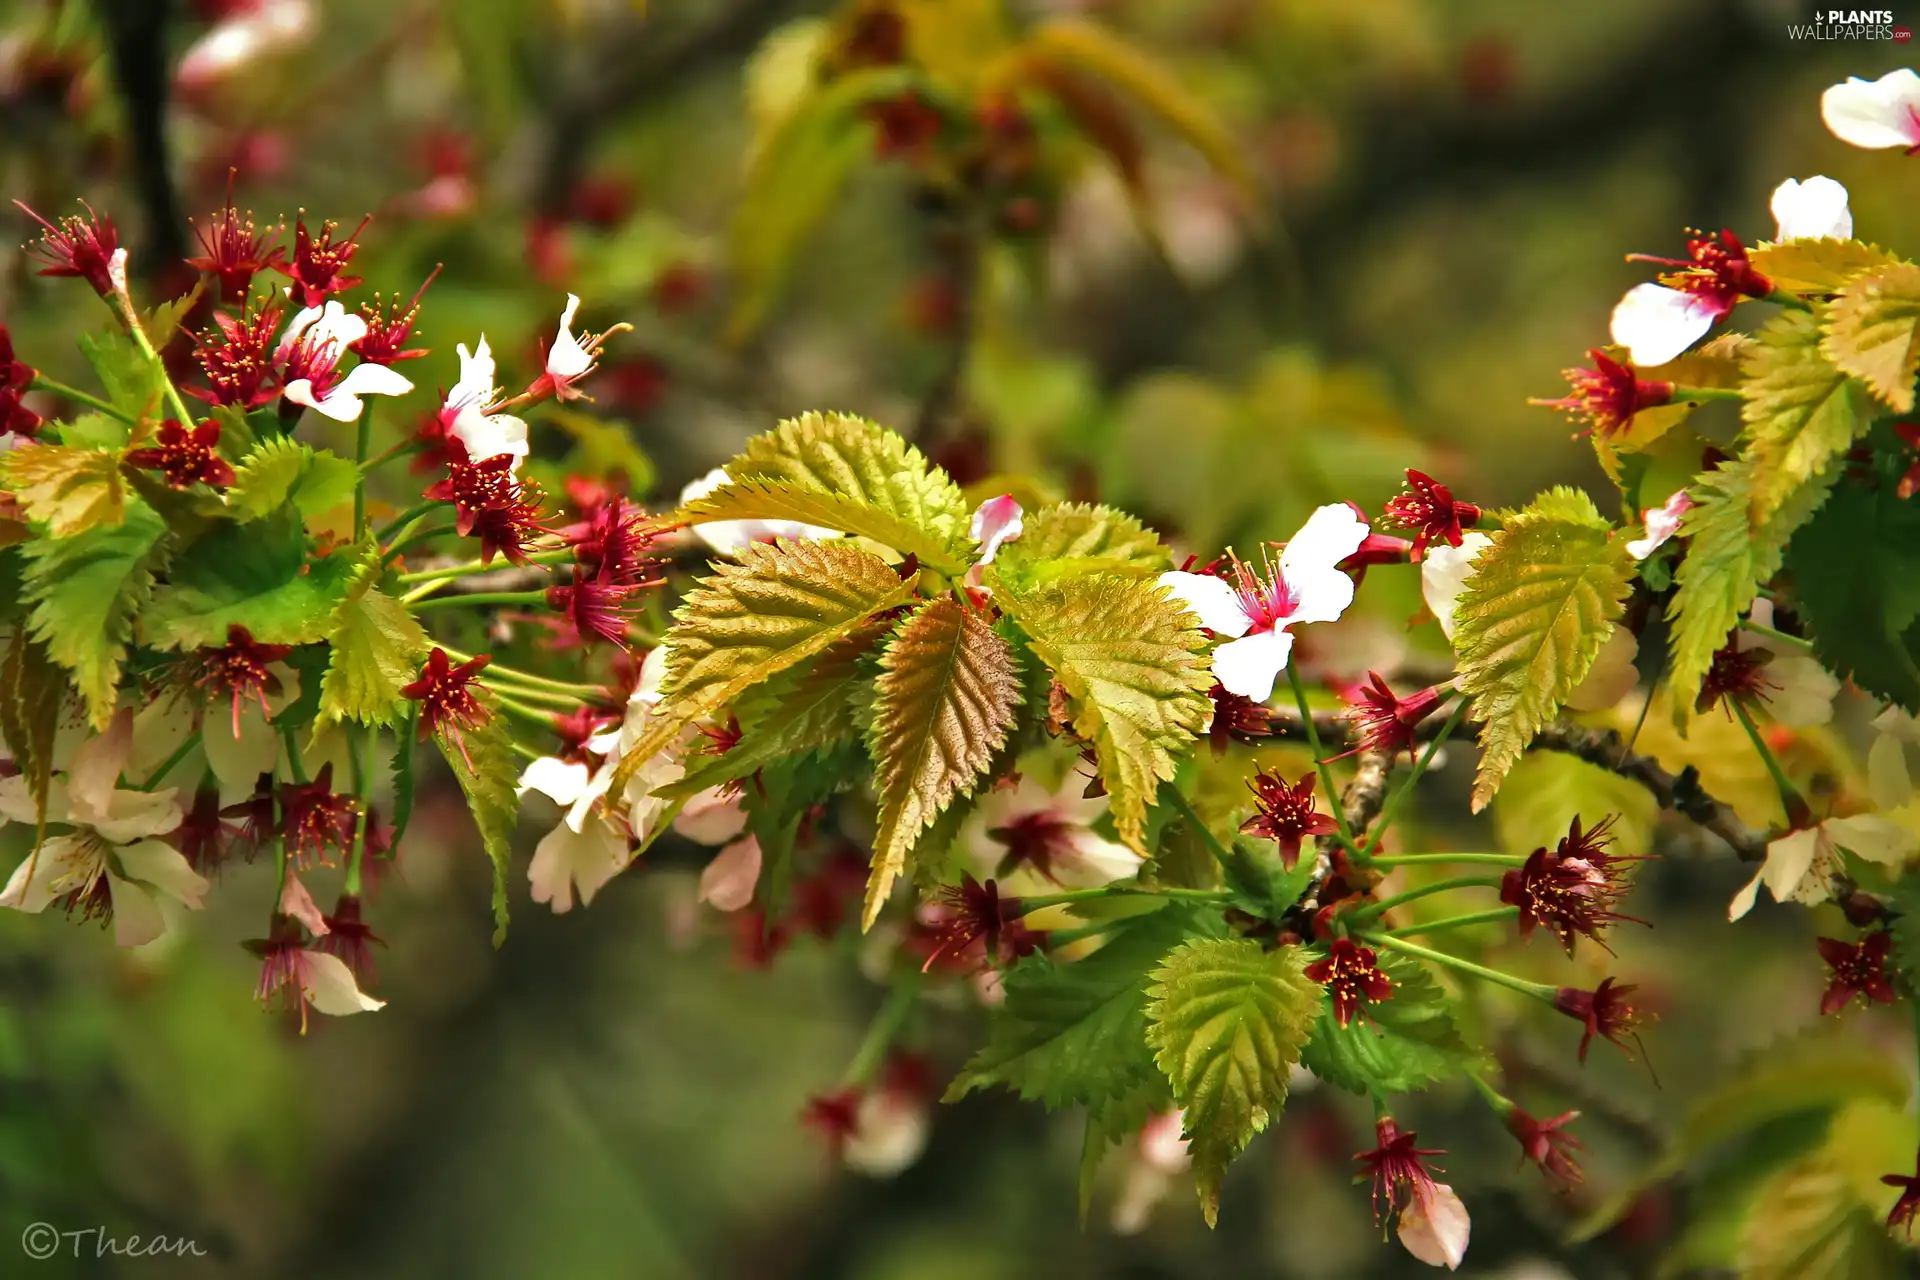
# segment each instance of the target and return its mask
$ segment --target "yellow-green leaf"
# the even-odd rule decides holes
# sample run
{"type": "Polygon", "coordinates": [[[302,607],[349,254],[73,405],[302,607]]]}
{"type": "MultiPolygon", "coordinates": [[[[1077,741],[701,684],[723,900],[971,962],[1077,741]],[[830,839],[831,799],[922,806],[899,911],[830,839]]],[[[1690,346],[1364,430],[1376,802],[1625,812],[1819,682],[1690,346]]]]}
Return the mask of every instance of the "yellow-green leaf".
{"type": "Polygon", "coordinates": [[[1903,414],[1915,407],[1915,377],[1920,365],[1920,267],[1905,263],[1877,268],[1850,281],[1832,304],[1822,350],[1838,369],[1863,381],[1881,400],[1903,414]]]}
{"type": "Polygon", "coordinates": [[[158,571],[165,559],[167,527],[145,502],[129,502],[124,520],[117,525],[91,528],[64,539],[31,541],[23,548],[28,561],[23,595],[34,604],[28,625],[53,659],[72,673],[74,684],[88,705],[90,722],[99,730],[105,727],[117,702],[120,672],[136,616],[143,616],[158,571]]]}
{"type": "Polygon", "coordinates": [[[1529,742],[1581,682],[1621,612],[1634,573],[1634,563],[1586,494],[1562,488],[1548,491],[1493,536],[1493,545],[1481,553],[1456,607],[1455,648],[1460,662],[1460,690],[1473,696],[1472,716],[1480,725],[1481,760],[1471,803],[1476,812],[1485,807],[1529,742]]]}
{"type": "Polygon", "coordinates": [[[1752,464],[1748,519],[1751,529],[1760,530],[1803,483],[1823,474],[1867,428],[1872,411],[1865,389],[1823,355],[1820,339],[1821,317],[1812,312],[1784,311],[1763,329],[1745,368],[1742,413],[1748,445],[1745,455],[1752,464]]]}
{"type": "Polygon", "coordinates": [[[1210,714],[1211,672],[1203,657],[1207,640],[1184,607],[1170,601],[1164,588],[1151,579],[1100,574],[1068,579],[1030,592],[1015,592],[997,577],[996,600],[1032,642],[1033,649],[1068,693],[1074,733],[1092,743],[1119,838],[1144,855],[1145,813],[1161,782],[1173,780],[1176,754],[1188,750],[1210,714]]]}
{"type": "Polygon", "coordinates": [[[862,926],[871,928],[918,835],[959,797],[971,793],[1006,740],[1023,697],[1018,665],[1011,646],[969,609],[950,596],[926,604],[903,624],[881,659],[870,744],[875,762],[875,784],[880,804],[862,926]]]}
{"type": "Polygon", "coordinates": [[[1171,554],[1154,533],[1129,514],[1100,504],[1058,503],[1026,516],[1021,537],[1003,544],[994,563],[1003,575],[1020,577],[1034,585],[1059,578],[1090,573],[1155,575],[1172,567],[1171,554]]]}
{"type": "Polygon", "coordinates": [[[424,630],[403,604],[369,585],[348,595],[335,610],[327,637],[331,658],[320,689],[320,724],[350,719],[367,725],[388,725],[396,722],[401,687],[413,681],[430,642],[424,630]]]}
{"type": "Polygon", "coordinates": [[[323,514],[351,499],[358,479],[358,469],[348,460],[283,436],[262,441],[235,470],[235,481],[227,491],[228,506],[242,522],[260,520],[291,499],[306,518],[323,514]]]}
{"type": "Polygon", "coordinates": [[[1253,938],[1191,940],[1174,950],[1152,977],[1149,993],[1147,1040],[1185,1115],[1184,1131],[1194,1165],[1200,1201],[1209,1226],[1217,1220],[1220,1181],[1227,1166],[1283,1108],[1292,1066],[1298,1062],[1322,1003],[1322,989],[1304,975],[1300,949],[1287,945],[1268,952],[1253,938]]]}
{"type": "Polygon", "coordinates": [[[1896,264],[1901,260],[1887,250],[1855,240],[1821,239],[1795,240],[1756,246],[1748,252],[1752,265],[1780,289],[1799,294],[1827,295],[1838,292],[1851,280],[1867,271],[1896,264]]]}
{"type": "Polygon", "coordinates": [[[617,795],[635,769],[671,743],[688,723],[715,714],[740,694],[813,655],[854,630],[867,616],[911,599],[917,575],[903,580],[880,558],[843,542],[783,542],[746,547],[739,564],[715,564],[716,573],[687,594],[665,639],[670,654],[664,698],[637,741],[630,747],[613,782],[617,795]]]}
{"type": "Polygon", "coordinates": [[[465,731],[458,746],[439,736],[435,740],[461,788],[492,867],[492,905],[495,923],[493,942],[496,948],[504,942],[508,924],[507,875],[511,857],[511,841],[520,808],[515,788],[521,768],[504,718],[485,696],[481,699],[490,716],[477,728],[465,731]]]}
{"type": "Polygon", "coordinates": [[[89,528],[109,528],[120,524],[125,517],[126,494],[114,452],[58,445],[43,445],[28,449],[18,449],[6,454],[5,483],[32,521],[45,523],[51,538],[66,538],[89,528]]]}
{"type": "Polygon", "coordinates": [[[53,768],[53,746],[68,688],[66,677],[48,653],[25,629],[15,631],[4,664],[0,666],[0,732],[14,762],[25,778],[40,818],[44,820],[53,768]]]}

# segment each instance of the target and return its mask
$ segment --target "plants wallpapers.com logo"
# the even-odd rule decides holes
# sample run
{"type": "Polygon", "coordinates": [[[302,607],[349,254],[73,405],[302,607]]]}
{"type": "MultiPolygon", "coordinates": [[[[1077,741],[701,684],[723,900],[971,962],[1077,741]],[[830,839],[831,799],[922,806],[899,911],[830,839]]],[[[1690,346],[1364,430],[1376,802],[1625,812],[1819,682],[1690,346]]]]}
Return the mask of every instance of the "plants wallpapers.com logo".
{"type": "Polygon", "coordinates": [[[1834,9],[1813,9],[1810,22],[1789,23],[1788,32],[1790,39],[1822,41],[1889,41],[1905,43],[1911,40],[1913,32],[1909,26],[1898,23],[1891,9],[1834,9]]]}

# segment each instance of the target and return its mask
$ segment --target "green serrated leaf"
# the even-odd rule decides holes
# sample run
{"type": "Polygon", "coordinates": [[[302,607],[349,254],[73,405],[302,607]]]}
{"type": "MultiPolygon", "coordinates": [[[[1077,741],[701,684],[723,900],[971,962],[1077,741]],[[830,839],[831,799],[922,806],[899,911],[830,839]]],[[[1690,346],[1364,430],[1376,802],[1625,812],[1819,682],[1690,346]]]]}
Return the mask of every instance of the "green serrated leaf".
{"type": "Polygon", "coordinates": [[[1171,554],[1154,533],[1129,514],[1101,505],[1065,503],[1045,507],[1025,518],[1021,536],[1001,546],[994,565],[1003,576],[1031,587],[1062,578],[1093,573],[1150,575],[1172,568],[1171,554]]]}
{"type": "Polygon", "coordinates": [[[136,422],[145,422],[160,416],[162,384],[159,372],[123,328],[116,326],[99,331],[78,335],[76,342],[105,389],[107,401],[136,422]]]}
{"type": "Polygon", "coordinates": [[[1784,310],[1763,328],[1744,366],[1742,415],[1747,459],[1751,464],[1748,523],[1755,532],[1764,529],[1805,483],[1826,473],[1868,427],[1873,410],[1865,388],[1830,360],[1820,339],[1825,310],[1816,305],[1815,312],[1784,310]]]}
{"type": "Polygon", "coordinates": [[[1900,413],[1911,412],[1915,405],[1914,381],[1920,365],[1920,267],[1903,263],[1876,268],[1850,279],[1831,306],[1821,350],[1840,371],[1862,380],[1880,399],[1900,413]]]}
{"type": "Polygon", "coordinates": [[[1022,699],[1018,669],[1010,645],[968,608],[949,595],[924,605],[902,624],[884,653],[876,686],[875,719],[869,738],[879,805],[870,877],[863,913],[863,928],[872,927],[918,835],[958,798],[972,792],[1005,742],[1022,699]]]}
{"type": "Polygon", "coordinates": [[[1473,696],[1472,717],[1480,726],[1481,759],[1471,802],[1475,812],[1485,807],[1527,745],[1585,677],[1620,613],[1634,574],[1635,564],[1587,496],[1575,490],[1555,489],[1512,517],[1478,558],[1457,604],[1454,644],[1459,659],[1461,691],[1473,696]]]}
{"type": "Polygon", "coordinates": [[[809,413],[780,422],[773,430],[754,438],[725,468],[731,484],[688,506],[686,513],[699,518],[786,518],[843,530],[918,556],[924,564],[950,575],[962,571],[970,560],[969,511],[963,495],[950,479],[897,434],[863,418],[837,413],[809,413]]]}
{"type": "Polygon", "coordinates": [[[1853,240],[1823,238],[1795,240],[1756,246],[1748,252],[1753,266],[1779,288],[1793,293],[1823,295],[1835,293],[1856,277],[1868,271],[1897,264],[1901,259],[1880,247],[1853,240]]]}
{"type": "Polygon", "coordinates": [[[117,702],[119,677],[136,616],[142,616],[157,572],[165,562],[167,528],[145,503],[132,499],[119,526],[89,529],[66,539],[28,542],[24,594],[33,604],[28,625],[56,662],[72,672],[74,684],[87,704],[92,725],[104,730],[117,702]]]}
{"type": "Polygon", "coordinates": [[[1765,583],[1780,571],[1789,538],[1828,498],[1838,473],[1834,471],[1805,483],[1782,503],[1765,526],[1755,531],[1750,525],[1752,463],[1736,458],[1701,476],[1690,489],[1697,505],[1685,516],[1681,532],[1688,538],[1686,554],[1676,574],[1677,590],[1666,611],[1670,623],[1670,682],[1677,706],[1691,706],[1714,655],[1765,583]]]}
{"type": "Polygon", "coordinates": [[[1383,1095],[1424,1089],[1437,1081],[1460,1077],[1482,1063],[1484,1055],[1466,1042],[1453,1016],[1450,998],[1420,964],[1383,952],[1378,963],[1394,985],[1390,1000],[1365,1006],[1365,1016],[1341,1028],[1330,1006],[1323,1008],[1303,1053],[1303,1063],[1318,1076],[1336,1086],[1361,1095],[1383,1095]]]}
{"type": "MultiPolygon", "coordinates": [[[[496,948],[504,942],[508,925],[507,880],[511,856],[511,843],[519,808],[515,787],[521,770],[504,717],[489,705],[490,717],[480,727],[464,731],[458,745],[437,734],[435,741],[463,791],[492,868],[492,904],[495,926],[493,941],[496,948]]],[[[485,695],[480,695],[484,706],[491,700],[485,695]]]]}
{"type": "Polygon", "coordinates": [[[716,571],[686,596],[665,639],[670,655],[665,697],[638,740],[631,745],[612,781],[617,795],[635,768],[661,751],[690,722],[718,713],[733,699],[852,633],[871,615],[911,599],[917,575],[904,581],[878,557],[843,542],[783,542],[746,547],[738,564],[715,564],[716,571]]]}
{"type": "Polygon", "coordinates": [[[161,648],[186,649],[224,644],[230,625],[244,626],[260,643],[301,645],[325,638],[335,609],[351,587],[358,556],[351,548],[309,563],[306,538],[296,509],[283,505],[273,514],[250,524],[220,523],[182,549],[176,557],[166,586],[157,590],[143,620],[153,644],[161,648]]]}
{"type": "Polygon", "coordinates": [[[59,425],[59,436],[62,444],[88,449],[109,451],[117,453],[128,445],[131,433],[130,425],[104,413],[88,413],[59,425]]]}
{"type": "Polygon", "coordinates": [[[1784,561],[1794,576],[1795,596],[1818,659],[1829,671],[1911,711],[1920,710],[1920,505],[1900,498],[1892,487],[1838,486],[1828,501],[1794,537],[1784,561]]]}
{"type": "Polygon", "coordinates": [[[126,516],[126,494],[115,453],[51,444],[7,452],[1,478],[31,521],[44,523],[51,538],[66,538],[91,528],[109,528],[119,525],[126,516]]]}
{"type": "Polygon", "coordinates": [[[1842,1163],[1831,1151],[1822,1151],[1781,1171],[1760,1190],[1747,1221],[1739,1272],[1741,1280],[1888,1280],[1906,1272],[1899,1249],[1889,1240],[1879,1207],[1866,1204],[1842,1163]]]}
{"type": "Polygon", "coordinates": [[[1185,1128],[1203,1212],[1210,1227],[1217,1221],[1220,1182],[1228,1165],[1283,1109],[1291,1067],[1298,1062],[1322,1003],[1322,989],[1304,975],[1300,948],[1287,946],[1266,952],[1253,938],[1190,940],[1174,950],[1150,979],[1147,1040],[1185,1115],[1185,1128]]]}
{"type": "Polygon", "coordinates": [[[949,1086],[945,1100],[952,1101],[995,1084],[1053,1109],[1080,1104],[1097,1110],[1125,1098],[1157,1078],[1146,1036],[1147,978],[1196,924],[1192,913],[1170,904],[1130,922],[1092,954],[1066,964],[1039,951],[1021,959],[1003,976],[1004,1001],[994,1011],[987,1040],[949,1086]]]}
{"type": "Polygon", "coordinates": [[[995,599],[1028,637],[1034,652],[1065,688],[1073,712],[1073,732],[1093,745],[1119,838],[1143,854],[1146,811],[1161,782],[1173,780],[1176,754],[1188,750],[1210,714],[1211,673],[1203,658],[1206,637],[1190,623],[1191,615],[1151,579],[1090,574],[1024,593],[998,588],[995,599]]]}
{"type": "Polygon", "coordinates": [[[320,723],[351,719],[367,725],[391,725],[400,716],[401,688],[414,680],[429,645],[428,635],[403,604],[373,587],[342,599],[333,615],[325,638],[331,647],[331,660],[321,687],[320,723]]]}
{"type": "Polygon", "coordinates": [[[289,437],[272,437],[261,442],[235,469],[235,481],[227,490],[227,502],[237,519],[246,522],[261,520],[291,500],[305,517],[311,518],[331,510],[352,499],[358,479],[358,469],[352,462],[324,450],[316,450],[289,437]]]}
{"type": "Polygon", "coordinates": [[[393,791],[390,844],[397,852],[411,818],[416,786],[416,764],[417,708],[410,706],[395,730],[395,750],[390,763],[393,791]]]}

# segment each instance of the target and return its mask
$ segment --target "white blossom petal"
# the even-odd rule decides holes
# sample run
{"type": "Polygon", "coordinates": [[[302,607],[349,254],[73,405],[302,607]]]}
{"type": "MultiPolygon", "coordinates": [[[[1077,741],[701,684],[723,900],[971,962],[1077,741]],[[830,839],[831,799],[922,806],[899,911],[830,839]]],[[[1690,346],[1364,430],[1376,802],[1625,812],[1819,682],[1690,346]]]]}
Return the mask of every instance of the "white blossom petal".
{"type": "Polygon", "coordinates": [[[548,353],[545,366],[547,373],[557,379],[571,379],[583,374],[593,365],[592,357],[573,336],[572,326],[581,301],[576,295],[569,293],[555,341],[548,353]]]}
{"type": "Polygon", "coordinates": [[[30,853],[16,868],[0,896],[0,905],[31,913],[41,912],[52,900],[75,890],[88,887],[103,870],[97,843],[91,836],[68,834],[47,839],[36,853],[30,853]]]}
{"type": "Polygon", "coordinates": [[[1913,785],[1906,761],[1904,745],[1894,735],[1883,733],[1877,735],[1869,750],[1867,761],[1870,795],[1875,807],[1883,810],[1902,807],[1913,798],[1913,785]]]}
{"type": "Polygon", "coordinates": [[[1436,1183],[1423,1195],[1415,1195],[1401,1212],[1398,1225],[1399,1239],[1410,1254],[1426,1264],[1456,1270],[1464,1258],[1468,1246],[1471,1226],[1469,1214],[1464,1204],[1449,1185],[1436,1183]]]}
{"type": "Polygon", "coordinates": [[[1898,867],[1916,851],[1916,837],[1904,827],[1883,815],[1870,813],[1844,817],[1829,818],[1821,826],[1835,845],[1871,862],[1890,867],[1898,867]]]}
{"type": "Polygon", "coordinates": [[[1143,863],[1141,855],[1124,845],[1104,838],[1084,826],[1069,830],[1066,837],[1072,851],[1069,857],[1056,860],[1053,866],[1054,875],[1064,887],[1071,889],[1096,888],[1137,875],[1143,863]]]}
{"type": "Polygon", "coordinates": [[[1327,571],[1356,552],[1369,533],[1369,524],[1350,506],[1342,502],[1320,506],[1285,545],[1280,556],[1280,569],[1290,588],[1296,586],[1296,579],[1314,571],[1327,571]]]}
{"type": "Polygon", "coordinates": [[[657,703],[662,699],[662,690],[669,663],[669,646],[663,643],[651,649],[643,659],[638,680],[630,699],[650,704],[657,703]]]}
{"type": "Polygon", "coordinates": [[[762,868],[762,851],[757,838],[750,836],[725,846],[703,870],[699,880],[697,898],[724,912],[739,911],[751,903],[762,868]]]}
{"type": "Polygon", "coordinates": [[[1351,605],[1355,597],[1355,586],[1350,575],[1332,567],[1316,565],[1305,565],[1283,570],[1287,587],[1295,605],[1279,625],[1286,626],[1337,621],[1351,605]]]}
{"type": "Polygon", "coordinates": [[[405,376],[385,365],[362,362],[352,369],[322,397],[315,399],[310,381],[301,379],[289,384],[284,393],[287,399],[306,406],[331,419],[344,423],[357,421],[363,412],[362,396],[398,396],[410,393],[414,386],[405,376]]]}
{"type": "Polygon", "coordinates": [[[523,795],[530,790],[537,791],[562,806],[571,806],[586,789],[591,772],[585,763],[562,760],[557,757],[548,756],[534,759],[524,768],[516,785],[516,796],[523,795]]]}
{"type": "Polygon", "coordinates": [[[738,791],[716,785],[689,797],[672,823],[673,831],[694,842],[710,846],[719,846],[733,839],[746,825],[747,815],[740,803],[738,791]]]}
{"type": "Polygon", "coordinates": [[[1245,635],[1253,623],[1234,588],[1217,576],[1170,570],[1159,575],[1157,581],[1208,629],[1220,635],[1235,638],[1245,635]]]}
{"type": "Polygon", "coordinates": [[[1814,864],[1822,833],[1816,828],[1791,831],[1769,843],[1766,859],[1761,870],[1761,877],[1776,902],[1785,902],[1793,898],[1800,890],[1814,864]]]}
{"type": "Polygon", "coordinates": [[[466,404],[459,409],[449,432],[461,441],[472,459],[481,460],[504,454],[514,457],[513,470],[530,453],[528,426],[521,418],[508,414],[483,414],[478,404],[466,404]]]}
{"type": "Polygon", "coordinates": [[[317,937],[331,932],[325,921],[323,914],[293,868],[288,866],[278,907],[282,915],[298,920],[317,937]]]}
{"type": "Polygon", "coordinates": [[[1003,543],[1019,538],[1024,530],[1023,507],[1008,493],[982,502],[973,515],[970,528],[971,536],[981,547],[977,563],[982,565],[992,563],[999,548],[1003,543]]]}
{"type": "Polygon", "coordinates": [[[920,1158],[927,1144],[930,1126],[925,1101],[896,1091],[882,1090],[865,1095],[858,1104],[853,1132],[846,1139],[841,1152],[843,1163],[850,1169],[874,1178],[890,1178],[902,1172],[920,1158]]]}
{"type": "Polygon", "coordinates": [[[346,1016],[382,1009],[386,1002],[361,992],[350,969],[338,956],[309,950],[304,957],[303,995],[315,1011],[328,1016],[346,1016]]]}
{"type": "Polygon", "coordinates": [[[1275,629],[1258,632],[1221,645],[1215,649],[1213,657],[1213,675],[1225,690],[1263,703],[1269,698],[1278,674],[1285,668],[1294,638],[1285,631],[1275,629]]]}
{"type": "Polygon", "coordinates": [[[1831,132],[1842,141],[1861,148],[1911,147],[1920,142],[1920,120],[1913,114],[1920,105],[1920,77],[1910,68],[1900,68],[1871,82],[1855,76],[1826,90],[1822,97],[1822,118],[1831,132]]]}
{"type": "Polygon", "coordinates": [[[1829,723],[1832,718],[1834,701],[1840,690],[1839,681],[1829,673],[1813,658],[1801,653],[1777,651],[1765,670],[1765,678],[1775,686],[1765,694],[1767,711],[1779,723],[1792,727],[1805,728],[1829,723]]]}
{"type": "MultiPolygon", "coordinates": [[[[210,889],[210,883],[194,870],[181,853],[172,846],[157,840],[144,840],[116,849],[115,856],[125,877],[148,885],[190,909],[202,909],[204,896],[210,889]]],[[[290,870],[289,881],[295,879],[290,870]]]]}
{"type": "Polygon", "coordinates": [[[165,931],[165,919],[151,893],[139,884],[108,874],[107,879],[112,908],[112,918],[116,945],[123,948],[142,946],[159,938],[165,931]]]}
{"type": "Polygon", "coordinates": [[[583,906],[589,903],[602,886],[623,870],[629,860],[628,843],[623,829],[598,815],[579,832],[564,823],[556,826],[536,847],[528,871],[532,901],[549,904],[555,914],[563,914],[573,907],[573,890],[577,885],[583,906]]]}
{"type": "Polygon", "coordinates": [[[231,15],[213,24],[183,52],[175,70],[176,84],[188,95],[207,89],[235,72],[286,49],[302,44],[311,36],[314,26],[311,0],[261,0],[257,4],[230,8],[231,15]]]}
{"type": "Polygon", "coordinates": [[[1826,176],[1816,176],[1803,181],[1790,178],[1782,182],[1772,195],[1771,208],[1777,224],[1776,241],[1781,242],[1804,239],[1852,239],[1853,224],[1848,202],[1848,192],[1842,184],[1826,176]]]}
{"type": "Polygon", "coordinates": [[[1682,354],[1710,330],[1719,316],[1715,309],[1695,296],[1654,283],[1645,283],[1628,290],[1612,312],[1611,335],[1614,343],[1628,348],[1633,364],[1650,367],[1665,364],[1682,354]]]}
{"type": "Polygon", "coordinates": [[[1730,922],[1739,920],[1749,913],[1757,901],[1758,893],[1765,875],[1764,865],[1736,894],[1729,905],[1728,918],[1730,922]]]}
{"type": "Polygon", "coordinates": [[[1645,536],[1628,542],[1625,548],[1634,560],[1644,560],[1673,537],[1680,530],[1684,515],[1696,505],[1684,488],[1675,492],[1661,507],[1644,509],[1645,536]]]}
{"type": "Polygon", "coordinates": [[[1485,533],[1466,532],[1458,549],[1442,542],[1430,546],[1421,565],[1423,599],[1445,637],[1451,642],[1455,629],[1454,613],[1459,598],[1472,574],[1472,566],[1478,555],[1493,544],[1493,539],[1485,533]]]}

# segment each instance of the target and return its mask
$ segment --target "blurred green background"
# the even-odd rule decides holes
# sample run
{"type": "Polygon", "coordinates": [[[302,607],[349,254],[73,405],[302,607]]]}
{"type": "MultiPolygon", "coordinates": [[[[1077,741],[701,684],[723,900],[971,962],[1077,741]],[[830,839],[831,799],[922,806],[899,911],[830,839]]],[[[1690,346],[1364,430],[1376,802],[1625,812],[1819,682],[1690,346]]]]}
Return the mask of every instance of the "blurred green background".
{"type": "MultiPolygon", "coordinates": [[[[1604,340],[1612,302],[1647,273],[1624,252],[1676,253],[1687,225],[1768,236],[1767,194],[1782,177],[1827,173],[1850,186],[1860,238],[1910,249],[1920,238],[1920,164],[1841,146],[1819,124],[1820,89],[1902,64],[1901,45],[1789,40],[1798,0],[1085,0],[1009,4],[1013,28],[1075,12],[1133,40],[1227,125],[1264,192],[1256,207],[1167,130],[1140,124],[1138,158],[1161,248],[1142,235],[1111,165],[1086,144],[1047,154],[1043,225],[959,260],[909,163],[862,154],[836,190],[772,188],[774,201],[825,203],[761,329],[741,341],[728,322],[751,283],[731,242],[782,48],[832,7],[784,0],[101,0],[95,4],[0,0],[0,192],[54,215],[79,194],[119,219],[151,284],[227,190],[261,214],[373,220],[358,260],[373,288],[410,293],[435,262],[411,412],[454,378],[451,347],[485,330],[508,370],[529,375],[566,291],[581,293],[592,328],[629,320],[598,380],[594,441],[662,504],[783,412],[835,407],[907,428],[960,478],[1126,504],[1200,550],[1287,534],[1313,504],[1350,497],[1373,509],[1418,464],[1485,506],[1520,500],[1548,482],[1603,483],[1589,448],[1526,397],[1560,394],[1558,371],[1604,340]],[[231,68],[179,62],[214,26],[293,4],[301,28],[231,68]]],[[[797,1118],[807,1097],[831,1089],[880,999],[854,939],[799,942],[764,969],[741,960],[732,922],[693,901],[701,850],[666,840],[586,909],[555,919],[517,893],[508,944],[490,948],[485,865],[452,785],[439,778],[374,909],[387,1010],[298,1031],[250,1000],[265,867],[237,867],[176,943],[134,956],[54,917],[0,917],[0,1275],[841,1277],[867,1279],[1412,1275],[1425,1270],[1377,1236],[1348,1157],[1369,1142],[1365,1108],[1308,1090],[1228,1179],[1219,1230],[1208,1233],[1182,1185],[1135,1237],[1106,1228],[1117,1167],[1083,1230],[1074,1214],[1079,1125],[992,1095],[937,1109],[927,1155],[890,1181],[841,1171],[797,1118]],[[207,1259],[15,1261],[7,1234],[33,1221],[193,1237],[207,1259]]],[[[1622,960],[1664,1012],[1646,1044],[1660,1077],[1599,1052],[1584,1074],[1517,1043],[1505,1005],[1482,1011],[1521,1101],[1540,1113],[1583,1107],[1591,1179],[1571,1203],[1547,1195],[1470,1092],[1437,1091],[1411,1116],[1475,1211],[1467,1275],[1632,1277],[1713,1214],[1713,1183],[1646,1196],[1618,1229],[1574,1248],[1567,1226],[1649,1162],[1662,1127],[1749,1052],[1813,1022],[1820,974],[1808,942],[1823,918],[1770,910],[1730,931],[1723,907],[1744,874],[1684,850],[1648,870],[1630,907],[1661,926],[1621,937],[1622,960]]],[[[38,280],[11,250],[0,263],[0,315],[26,361],[78,378],[68,334],[100,322],[87,291],[38,280]]],[[[1542,773],[1487,831],[1524,849],[1559,822],[1562,781],[1542,773]]],[[[949,1076],[978,1036],[979,1011],[960,994],[909,1036],[949,1076]]],[[[1363,597],[1387,633],[1418,610],[1411,577],[1380,571],[1363,597]]],[[[1904,1057],[1903,1024],[1855,1013],[1848,1033],[1904,1057]]],[[[588,427],[553,415],[536,425],[548,457],[588,427]]],[[[1538,946],[1521,961],[1545,974],[1570,968],[1538,946]]]]}

